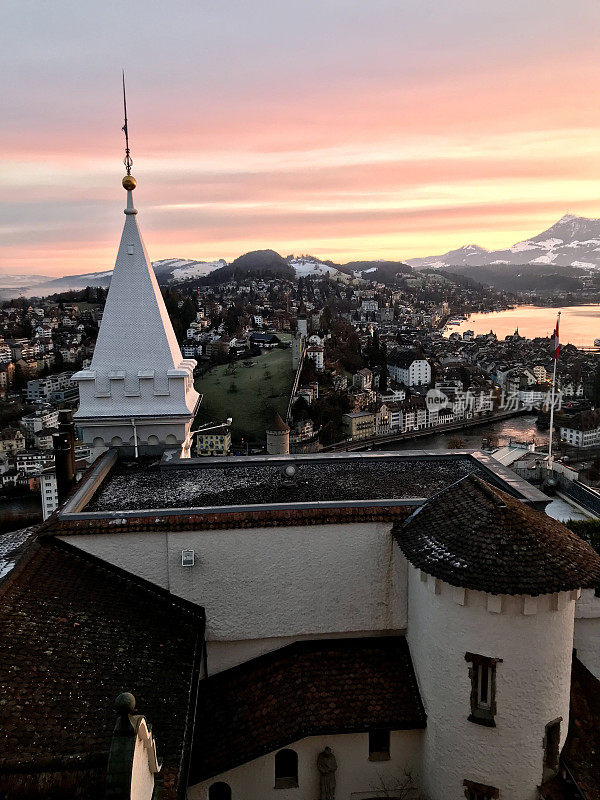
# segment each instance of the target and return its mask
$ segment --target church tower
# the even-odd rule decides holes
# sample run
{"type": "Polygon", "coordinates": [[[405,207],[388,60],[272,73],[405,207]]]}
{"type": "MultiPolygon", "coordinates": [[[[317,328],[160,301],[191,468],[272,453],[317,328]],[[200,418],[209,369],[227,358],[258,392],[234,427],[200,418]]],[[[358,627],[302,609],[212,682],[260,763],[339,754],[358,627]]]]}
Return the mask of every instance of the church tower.
{"type": "Polygon", "coordinates": [[[80,405],[74,417],[77,427],[82,431],[84,442],[95,448],[119,447],[131,454],[158,454],[169,448],[181,448],[182,456],[189,456],[191,427],[200,399],[193,382],[194,360],[183,358],[137,223],[137,211],[132,201],[137,182],[131,174],[132,161],[129,151],[126,111],[125,107],[126,174],[122,182],[126,195],[125,222],[91,366],[76,373],[72,378],[79,383],[80,405]]]}

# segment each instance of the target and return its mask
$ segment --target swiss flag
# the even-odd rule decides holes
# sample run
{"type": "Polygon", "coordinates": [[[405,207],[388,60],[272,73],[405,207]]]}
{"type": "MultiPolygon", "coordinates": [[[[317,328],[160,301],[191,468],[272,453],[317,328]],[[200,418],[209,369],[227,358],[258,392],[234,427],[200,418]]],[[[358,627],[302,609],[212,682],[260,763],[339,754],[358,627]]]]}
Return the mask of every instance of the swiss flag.
{"type": "Polygon", "coordinates": [[[558,360],[559,354],[559,319],[557,319],[556,325],[554,333],[554,356],[555,360],[558,360]]]}

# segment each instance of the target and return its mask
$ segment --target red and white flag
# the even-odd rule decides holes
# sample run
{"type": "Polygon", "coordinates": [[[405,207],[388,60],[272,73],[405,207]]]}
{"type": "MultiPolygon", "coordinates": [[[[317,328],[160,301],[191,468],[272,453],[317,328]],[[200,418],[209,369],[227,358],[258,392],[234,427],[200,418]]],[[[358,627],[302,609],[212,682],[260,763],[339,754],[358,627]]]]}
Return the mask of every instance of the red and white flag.
{"type": "Polygon", "coordinates": [[[559,354],[559,317],[556,323],[554,334],[554,356],[555,360],[558,360],[559,354]]]}

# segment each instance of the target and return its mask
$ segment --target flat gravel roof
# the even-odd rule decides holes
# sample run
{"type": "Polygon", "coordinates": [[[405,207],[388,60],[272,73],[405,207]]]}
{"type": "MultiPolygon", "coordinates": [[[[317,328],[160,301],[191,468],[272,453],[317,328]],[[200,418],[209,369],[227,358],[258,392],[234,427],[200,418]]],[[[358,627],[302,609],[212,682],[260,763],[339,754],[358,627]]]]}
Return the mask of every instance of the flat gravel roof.
{"type": "Polygon", "coordinates": [[[250,463],[230,460],[215,464],[185,466],[181,464],[175,469],[164,469],[158,464],[118,462],[106,477],[89,503],[85,507],[86,512],[115,512],[130,510],[246,506],[258,506],[267,504],[316,503],[327,501],[351,501],[386,500],[428,497],[461,478],[478,470],[481,465],[469,455],[443,456],[436,457],[389,457],[333,459],[329,458],[287,459],[287,464],[293,463],[297,471],[292,480],[287,480],[283,473],[285,465],[282,461],[275,463],[262,460],[250,463]]]}

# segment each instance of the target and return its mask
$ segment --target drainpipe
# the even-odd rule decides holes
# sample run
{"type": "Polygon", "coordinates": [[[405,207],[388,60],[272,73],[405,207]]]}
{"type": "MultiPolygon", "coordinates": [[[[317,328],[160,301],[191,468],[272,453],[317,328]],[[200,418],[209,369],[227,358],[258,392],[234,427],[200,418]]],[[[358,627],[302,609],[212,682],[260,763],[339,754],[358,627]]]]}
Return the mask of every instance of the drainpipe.
{"type": "Polygon", "coordinates": [[[138,459],[138,443],[137,430],[134,417],[131,418],[131,423],[133,428],[134,442],[134,454],[136,459],[138,459]]]}

